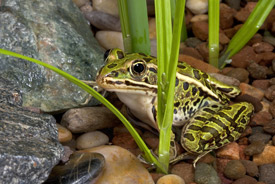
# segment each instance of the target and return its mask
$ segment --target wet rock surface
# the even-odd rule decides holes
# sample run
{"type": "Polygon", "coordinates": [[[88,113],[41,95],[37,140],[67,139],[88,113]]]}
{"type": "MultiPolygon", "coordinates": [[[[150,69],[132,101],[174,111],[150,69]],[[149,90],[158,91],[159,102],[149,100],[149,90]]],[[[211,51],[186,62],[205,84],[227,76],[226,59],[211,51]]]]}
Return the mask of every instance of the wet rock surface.
{"type": "MultiPolygon", "coordinates": [[[[34,3],[32,1],[8,0],[1,2],[0,19],[0,35],[5,35],[0,37],[0,48],[12,51],[40,60],[62,69],[72,75],[83,80],[91,80],[95,78],[96,72],[103,63],[102,55],[104,51],[98,45],[91,32],[88,25],[78,9],[74,5],[72,1],[57,1],[53,0],[47,1],[38,1],[34,3]]],[[[0,77],[8,78],[19,86],[23,93],[23,105],[35,107],[39,108],[47,112],[58,111],[83,105],[87,100],[89,104],[95,104],[95,100],[91,101],[89,96],[86,92],[52,71],[31,62],[11,57],[0,55],[1,67],[0,77]]]]}
{"type": "Polygon", "coordinates": [[[63,152],[63,147],[58,141],[57,129],[55,119],[50,115],[35,113],[21,107],[21,95],[17,89],[7,80],[0,78],[0,147],[0,183],[41,183],[46,180],[52,169],[59,161],[63,152]]]}

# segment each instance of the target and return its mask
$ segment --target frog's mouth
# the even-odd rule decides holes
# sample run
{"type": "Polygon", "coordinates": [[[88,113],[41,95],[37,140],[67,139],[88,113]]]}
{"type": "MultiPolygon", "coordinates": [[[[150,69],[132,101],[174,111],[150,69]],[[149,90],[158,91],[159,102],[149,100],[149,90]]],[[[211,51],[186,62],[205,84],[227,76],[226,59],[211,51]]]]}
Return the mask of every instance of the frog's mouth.
{"type": "Polygon", "coordinates": [[[98,85],[108,91],[124,93],[134,93],[150,95],[155,96],[157,93],[157,87],[156,85],[152,85],[142,82],[134,81],[130,79],[114,79],[110,77],[97,77],[96,81],[98,85]]]}

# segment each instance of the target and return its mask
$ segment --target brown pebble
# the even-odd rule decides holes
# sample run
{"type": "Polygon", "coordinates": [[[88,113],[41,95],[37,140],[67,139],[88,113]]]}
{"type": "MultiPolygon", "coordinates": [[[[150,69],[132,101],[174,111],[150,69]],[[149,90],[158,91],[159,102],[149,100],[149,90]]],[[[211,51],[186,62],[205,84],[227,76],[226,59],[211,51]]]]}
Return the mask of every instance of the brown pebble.
{"type": "Polygon", "coordinates": [[[242,94],[246,94],[254,97],[258,99],[258,100],[262,100],[263,96],[264,98],[265,93],[261,90],[254,87],[250,85],[245,83],[241,83],[240,86],[239,86],[242,92],[242,94]]]}
{"type": "Polygon", "coordinates": [[[248,67],[251,61],[257,61],[255,62],[259,61],[257,59],[256,53],[255,53],[253,48],[249,46],[246,46],[242,48],[238,53],[233,56],[232,55],[232,60],[231,65],[235,67],[241,68],[245,68],[248,67]]]}
{"type": "Polygon", "coordinates": [[[269,80],[255,80],[252,82],[252,86],[256,87],[257,88],[261,88],[259,89],[266,90],[270,85],[270,84],[269,80]]]}
{"type": "Polygon", "coordinates": [[[253,47],[255,52],[258,53],[268,52],[272,52],[274,48],[271,44],[264,42],[258,42],[260,43],[256,43],[251,46],[253,47]]]}
{"type": "Polygon", "coordinates": [[[248,80],[249,72],[243,68],[234,68],[227,73],[225,74],[228,76],[229,76],[233,77],[237,79],[241,82],[244,82],[248,80]]]}
{"type": "Polygon", "coordinates": [[[265,143],[264,142],[256,141],[254,142],[251,143],[251,144],[246,147],[244,151],[246,155],[251,156],[262,153],[264,149],[265,145],[265,143]]]}
{"type": "Polygon", "coordinates": [[[243,177],[236,180],[231,184],[256,184],[257,182],[258,181],[254,178],[250,176],[245,175],[244,177],[243,175],[243,177]]]}
{"type": "Polygon", "coordinates": [[[259,173],[259,170],[256,164],[253,162],[249,160],[241,160],[241,161],[245,167],[246,168],[246,172],[249,176],[254,177],[258,177],[259,173]]]}
{"type": "Polygon", "coordinates": [[[252,62],[247,68],[248,71],[251,77],[253,77],[255,79],[265,79],[267,77],[268,69],[266,66],[262,66],[256,63],[257,62],[252,62]]]}
{"type": "Polygon", "coordinates": [[[257,125],[261,125],[262,126],[267,124],[271,121],[273,117],[272,116],[269,112],[265,111],[261,111],[253,115],[252,119],[250,120],[253,122],[257,125]]]}
{"type": "Polygon", "coordinates": [[[204,21],[199,21],[201,22],[194,22],[192,25],[192,30],[194,35],[201,40],[206,41],[208,38],[208,23],[204,21]]]}
{"type": "Polygon", "coordinates": [[[240,159],[239,154],[239,146],[236,142],[232,142],[217,150],[216,154],[218,158],[222,158],[231,159],[237,160],[240,159]]]}
{"type": "Polygon", "coordinates": [[[224,173],[225,176],[231,179],[238,179],[244,177],[246,173],[246,169],[240,160],[232,160],[228,162],[225,168],[224,173]]]}
{"type": "Polygon", "coordinates": [[[63,143],[65,142],[69,142],[72,138],[72,133],[66,128],[59,124],[57,124],[58,132],[58,138],[59,142],[63,143]]]}
{"type": "Polygon", "coordinates": [[[137,147],[137,145],[130,133],[123,133],[118,135],[117,135],[113,137],[112,142],[115,145],[120,146],[126,149],[133,149],[137,147]]]}
{"type": "Polygon", "coordinates": [[[269,107],[269,111],[272,115],[274,119],[275,117],[275,100],[273,100],[269,107]]]}
{"type": "Polygon", "coordinates": [[[234,22],[234,15],[236,14],[236,10],[230,7],[226,4],[222,3],[220,3],[220,28],[223,29],[231,28],[234,22]]]}
{"type": "Polygon", "coordinates": [[[266,89],[264,96],[265,94],[265,96],[268,100],[273,101],[275,98],[275,85],[270,86],[267,90],[266,89]]]}
{"type": "Polygon", "coordinates": [[[268,164],[275,163],[275,146],[266,145],[264,151],[260,154],[254,155],[253,158],[253,162],[254,162],[258,165],[268,164]]]}
{"type": "Polygon", "coordinates": [[[193,165],[191,164],[186,163],[182,162],[183,163],[179,163],[173,166],[172,165],[171,172],[173,174],[175,174],[179,176],[184,179],[185,182],[188,183],[194,182],[195,178],[194,172],[195,172],[193,165]]]}
{"type": "Polygon", "coordinates": [[[263,130],[268,133],[272,135],[275,135],[275,119],[274,119],[269,123],[264,125],[263,130]]]}

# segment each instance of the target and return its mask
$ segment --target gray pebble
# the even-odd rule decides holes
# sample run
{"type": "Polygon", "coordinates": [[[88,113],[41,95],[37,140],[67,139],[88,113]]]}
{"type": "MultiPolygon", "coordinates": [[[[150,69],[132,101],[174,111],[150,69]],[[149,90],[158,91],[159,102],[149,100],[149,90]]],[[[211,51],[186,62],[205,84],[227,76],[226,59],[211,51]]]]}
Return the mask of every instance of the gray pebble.
{"type": "Polygon", "coordinates": [[[265,143],[265,144],[269,142],[268,141],[271,139],[271,135],[270,135],[263,133],[258,133],[254,134],[253,133],[250,137],[249,135],[248,141],[249,139],[250,143],[257,141],[265,143]]]}
{"type": "Polygon", "coordinates": [[[193,47],[194,48],[198,46],[198,45],[202,43],[203,42],[199,39],[195,37],[189,37],[191,38],[187,38],[185,42],[185,44],[189,47],[193,47]]]}
{"type": "Polygon", "coordinates": [[[244,165],[246,169],[246,173],[250,176],[254,177],[256,176],[257,178],[259,174],[259,170],[255,162],[248,160],[241,160],[242,164],[244,165]]]}
{"type": "Polygon", "coordinates": [[[221,181],[217,174],[216,170],[211,166],[205,163],[198,163],[196,168],[195,171],[195,182],[198,184],[221,184],[221,181]]]}
{"type": "Polygon", "coordinates": [[[253,142],[245,148],[244,153],[245,151],[245,155],[251,156],[262,153],[264,149],[265,145],[265,143],[260,141],[255,141],[253,142]]]}
{"type": "Polygon", "coordinates": [[[259,167],[260,172],[259,181],[265,182],[267,184],[275,184],[275,164],[264,164],[259,167]]]}

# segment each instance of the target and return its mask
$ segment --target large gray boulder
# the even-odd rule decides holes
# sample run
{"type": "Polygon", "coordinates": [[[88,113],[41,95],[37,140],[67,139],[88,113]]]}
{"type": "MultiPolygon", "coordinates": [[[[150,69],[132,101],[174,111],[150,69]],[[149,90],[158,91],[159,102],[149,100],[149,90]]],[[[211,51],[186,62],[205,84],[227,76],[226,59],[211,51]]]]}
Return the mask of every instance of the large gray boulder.
{"type": "MultiPolygon", "coordinates": [[[[37,59],[55,66],[80,79],[85,80],[94,80],[97,71],[103,63],[103,51],[94,38],[87,21],[83,17],[81,13],[71,0],[49,0],[45,1],[37,0],[2,0],[0,3],[0,48],[12,51],[37,59]]],[[[57,74],[36,64],[12,57],[0,55],[0,77],[6,78],[17,84],[23,93],[23,106],[28,106],[37,107],[46,112],[61,111],[65,109],[87,105],[95,104],[95,100],[90,101],[90,97],[86,92],[57,74]]]]}

